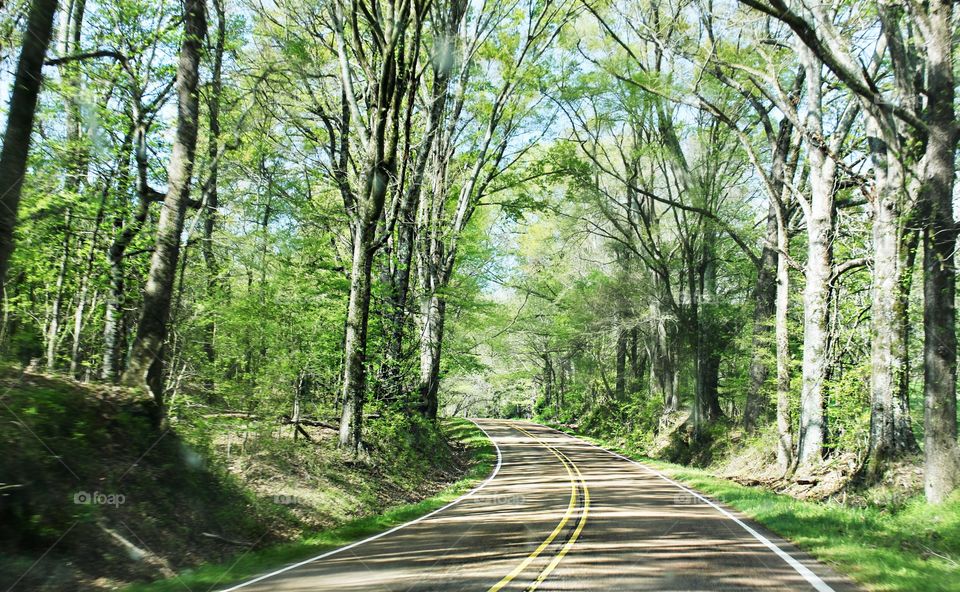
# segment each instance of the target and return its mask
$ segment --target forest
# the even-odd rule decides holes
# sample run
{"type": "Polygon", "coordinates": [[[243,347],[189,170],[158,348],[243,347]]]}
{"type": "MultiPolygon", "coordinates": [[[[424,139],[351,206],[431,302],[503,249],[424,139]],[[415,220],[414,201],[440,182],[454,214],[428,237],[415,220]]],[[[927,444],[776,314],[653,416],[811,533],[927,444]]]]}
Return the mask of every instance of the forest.
{"type": "Polygon", "coordinates": [[[342,453],[360,459],[370,454],[371,422],[395,417],[400,430],[427,430],[442,416],[525,417],[621,440],[689,464],[707,464],[713,454],[748,442],[781,479],[815,477],[839,458],[852,462],[851,478],[876,483],[893,467],[917,467],[927,502],[944,502],[959,484],[955,221],[957,18],[950,0],[804,2],[800,0],[107,0],[9,0],[0,7],[0,77],[5,124],[0,162],[0,354],[8,366],[86,384],[117,385],[149,398],[151,421],[159,427],[200,410],[330,428],[342,453]]]}

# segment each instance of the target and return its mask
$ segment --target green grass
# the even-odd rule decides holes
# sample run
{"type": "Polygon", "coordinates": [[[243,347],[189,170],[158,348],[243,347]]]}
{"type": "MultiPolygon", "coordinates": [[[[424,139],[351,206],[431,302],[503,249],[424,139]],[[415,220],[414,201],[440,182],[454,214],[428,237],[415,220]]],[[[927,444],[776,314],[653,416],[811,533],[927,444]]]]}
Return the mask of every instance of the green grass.
{"type": "Polygon", "coordinates": [[[161,592],[200,588],[205,589],[220,588],[316,555],[387,530],[433,511],[449,503],[479,483],[490,473],[495,455],[492,444],[474,424],[464,419],[445,420],[444,429],[452,439],[467,445],[471,457],[470,468],[462,478],[439,493],[418,503],[394,507],[379,515],[353,520],[338,527],[310,534],[295,542],[273,546],[242,554],[223,564],[210,564],[179,573],[177,577],[146,584],[134,584],[124,589],[130,592],[161,592]]]}
{"type": "Polygon", "coordinates": [[[933,506],[925,503],[922,498],[911,499],[895,511],[877,507],[855,508],[832,502],[802,501],[755,487],[747,487],[716,477],[705,471],[653,460],[593,438],[583,438],[643,462],[668,476],[736,509],[858,582],[869,590],[886,591],[960,591],[960,491],[944,504],[933,506]]]}

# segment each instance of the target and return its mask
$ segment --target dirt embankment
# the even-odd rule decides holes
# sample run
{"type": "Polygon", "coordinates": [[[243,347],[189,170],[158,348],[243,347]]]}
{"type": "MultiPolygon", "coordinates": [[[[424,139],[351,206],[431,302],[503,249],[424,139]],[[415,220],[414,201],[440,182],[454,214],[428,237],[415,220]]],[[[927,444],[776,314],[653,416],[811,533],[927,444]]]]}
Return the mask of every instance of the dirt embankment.
{"type": "Polygon", "coordinates": [[[205,411],[171,420],[163,429],[154,426],[144,400],[123,389],[82,384],[59,378],[6,370],[0,382],[0,536],[0,589],[66,591],[117,588],[131,582],[168,577],[202,563],[222,561],[245,551],[296,539],[307,533],[380,512],[392,505],[416,502],[435,493],[464,473],[465,458],[458,446],[436,433],[420,434],[417,441],[396,442],[397,426],[371,426],[371,454],[359,463],[338,452],[332,431],[321,426],[305,427],[306,435],[294,440],[292,427],[273,421],[205,411]]]}
{"type": "Polygon", "coordinates": [[[665,422],[644,453],[650,457],[706,469],[717,476],[748,486],[758,486],[803,500],[833,500],[850,505],[898,506],[923,493],[922,459],[918,457],[904,458],[888,467],[879,481],[868,481],[864,476],[863,458],[850,451],[828,454],[820,464],[808,471],[784,471],[778,464],[775,451],[777,435],[772,425],[753,435],[745,434],[739,426],[721,423],[696,438],[687,415],[678,413],[665,422]]]}

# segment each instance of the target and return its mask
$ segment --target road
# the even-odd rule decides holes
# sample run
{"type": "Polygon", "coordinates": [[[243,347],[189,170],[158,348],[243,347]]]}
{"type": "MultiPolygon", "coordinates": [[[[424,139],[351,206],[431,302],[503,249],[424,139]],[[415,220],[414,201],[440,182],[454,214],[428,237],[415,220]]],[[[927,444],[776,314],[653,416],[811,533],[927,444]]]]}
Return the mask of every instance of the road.
{"type": "Polygon", "coordinates": [[[761,527],[641,465],[558,431],[527,422],[476,420],[497,446],[499,462],[492,476],[474,491],[447,507],[405,526],[227,589],[244,591],[453,590],[636,590],[640,591],[709,590],[811,590],[844,592],[856,589],[850,583],[761,527]]]}

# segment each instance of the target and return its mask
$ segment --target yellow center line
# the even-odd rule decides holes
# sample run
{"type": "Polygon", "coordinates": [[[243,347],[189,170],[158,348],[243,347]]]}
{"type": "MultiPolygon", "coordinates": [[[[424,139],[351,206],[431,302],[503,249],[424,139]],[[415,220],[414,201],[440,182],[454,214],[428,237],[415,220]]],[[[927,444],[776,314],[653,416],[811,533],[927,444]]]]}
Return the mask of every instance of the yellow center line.
{"type": "Polygon", "coordinates": [[[526,591],[533,591],[547,578],[573,546],[579,537],[586,523],[590,501],[589,492],[582,474],[574,462],[562,452],[547,444],[528,431],[518,426],[511,426],[530,437],[551,452],[563,465],[571,479],[571,495],[566,514],[551,534],[527,558],[505,577],[487,591],[496,592],[509,583],[518,575],[552,543],[568,522],[576,506],[579,496],[577,485],[578,479],[583,490],[584,501],[583,510],[573,533],[551,562],[543,569],[537,578],[526,591]]]}
{"type": "MultiPolygon", "coordinates": [[[[549,450],[560,460],[567,472],[571,480],[571,494],[569,503],[565,514],[559,523],[546,539],[516,567],[488,590],[488,592],[497,592],[512,581],[519,574],[547,548],[563,529],[573,514],[576,506],[578,495],[574,473],[564,459],[552,449],[544,444],[538,439],[534,437],[537,442],[544,446],[549,450]]],[[[520,428],[516,428],[519,430],[531,435],[520,428]]]]}
{"type": "Polygon", "coordinates": [[[582,474],[574,462],[561,452],[562,455],[569,460],[580,481],[583,490],[584,500],[584,504],[580,519],[572,535],[551,562],[541,573],[536,580],[526,591],[531,592],[535,590],[552,572],[577,541],[586,523],[590,505],[590,496],[588,488],[582,474]]]}

